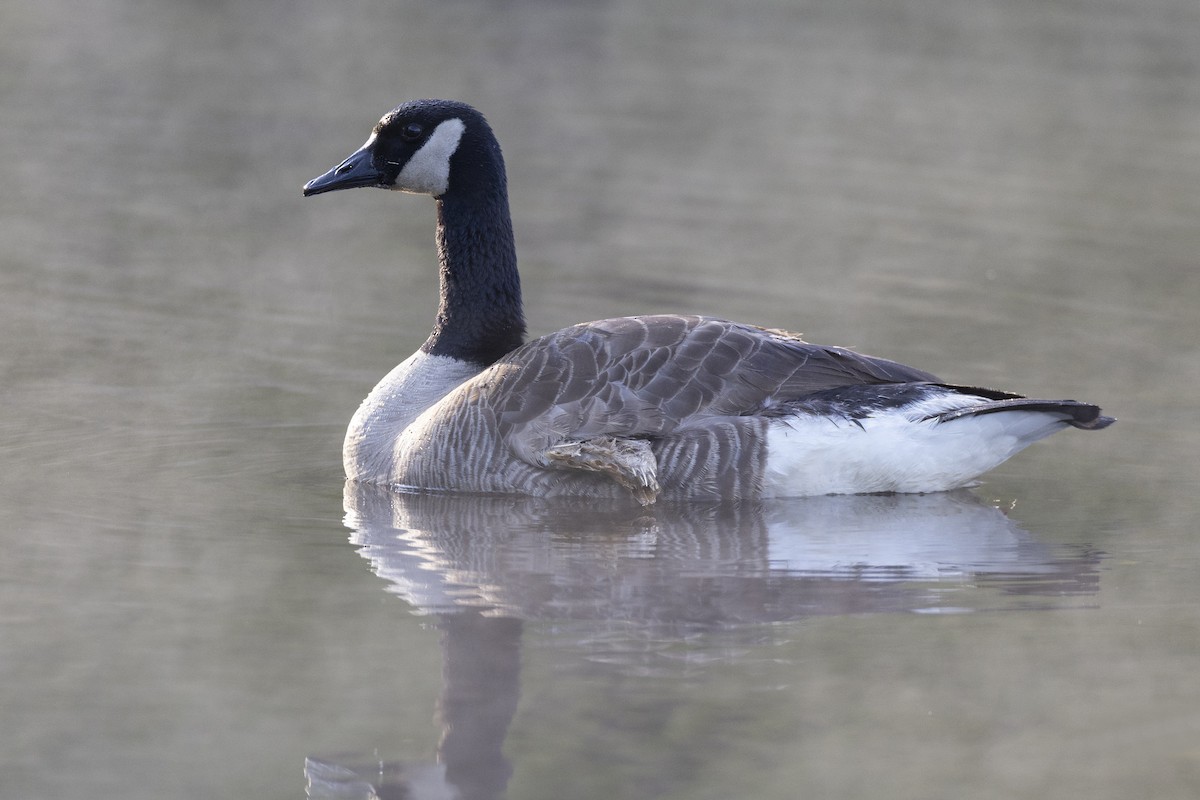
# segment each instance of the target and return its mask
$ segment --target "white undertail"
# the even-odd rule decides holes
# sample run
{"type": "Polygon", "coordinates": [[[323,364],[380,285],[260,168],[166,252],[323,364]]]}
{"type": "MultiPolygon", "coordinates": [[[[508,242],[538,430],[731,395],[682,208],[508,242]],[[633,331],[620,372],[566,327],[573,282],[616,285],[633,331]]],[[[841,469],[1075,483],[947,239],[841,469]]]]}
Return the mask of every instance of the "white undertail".
{"type": "Polygon", "coordinates": [[[949,490],[972,484],[976,478],[1034,442],[1065,427],[1062,415],[1040,411],[1016,410],[968,416],[943,422],[929,416],[986,400],[958,395],[950,397],[936,397],[899,409],[892,409],[861,419],[805,415],[773,421],[768,428],[766,471],[763,493],[767,496],[801,496],[887,492],[928,492],[949,490]]]}

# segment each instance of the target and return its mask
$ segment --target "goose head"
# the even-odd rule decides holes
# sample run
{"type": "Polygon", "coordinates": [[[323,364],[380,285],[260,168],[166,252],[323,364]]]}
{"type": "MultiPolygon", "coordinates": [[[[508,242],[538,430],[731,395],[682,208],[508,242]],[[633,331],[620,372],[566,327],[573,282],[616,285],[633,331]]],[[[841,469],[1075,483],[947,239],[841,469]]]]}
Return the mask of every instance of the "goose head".
{"type": "Polygon", "coordinates": [[[490,364],[523,343],[525,329],[520,284],[508,199],[504,162],[497,139],[482,114],[464,103],[444,100],[418,100],[402,104],[383,116],[360,148],[328,172],[308,182],[303,190],[305,196],[365,186],[433,196],[438,209],[437,239],[440,274],[440,301],[434,329],[421,349],[427,354],[443,356],[481,368],[490,364]]]}
{"type": "Polygon", "coordinates": [[[380,119],[363,145],[331,170],[307,183],[302,190],[306,196],[359,187],[374,187],[438,197],[505,185],[503,162],[495,137],[483,116],[465,103],[442,100],[417,100],[398,106],[380,119]]]}

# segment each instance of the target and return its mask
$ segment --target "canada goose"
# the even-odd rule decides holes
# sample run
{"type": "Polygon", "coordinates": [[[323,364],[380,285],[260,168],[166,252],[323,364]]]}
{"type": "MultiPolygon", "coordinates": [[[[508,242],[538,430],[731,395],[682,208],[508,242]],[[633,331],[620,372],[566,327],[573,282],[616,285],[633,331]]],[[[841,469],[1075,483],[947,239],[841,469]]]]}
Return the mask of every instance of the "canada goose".
{"type": "Polygon", "coordinates": [[[304,185],[305,196],[368,185],[435,197],[441,300],[433,330],[420,349],[392,370],[367,396],[349,424],[342,456],[350,479],[414,489],[549,495],[615,496],[628,491],[644,506],[663,498],[742,498],[890,492],[933,492],[961,487],[1037,440],[1068,426],[1095,431],[1114,422],[1096,406],[1069,400],[1036,400],[1005,392],[944,384],[927,372],[845,349],[807,344],[793,334],[702,316],[662,315],[607,319],[570,327],[527,342],[503,159],[498,142],[483,115],[465,103],[418,99],[384,114],[365,143],[335,168],[304,185]]]}

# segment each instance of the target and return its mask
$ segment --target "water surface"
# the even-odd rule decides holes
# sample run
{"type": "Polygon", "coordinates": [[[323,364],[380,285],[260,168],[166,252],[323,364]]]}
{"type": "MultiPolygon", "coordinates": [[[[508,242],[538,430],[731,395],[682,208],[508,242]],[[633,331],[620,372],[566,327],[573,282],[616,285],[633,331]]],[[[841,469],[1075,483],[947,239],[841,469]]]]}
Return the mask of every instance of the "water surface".
{"type": "Polygon", "coordinates": [[[1194,797],[1200,790],[1200,609],[1195,398],[1200,392],[1200,8],[1183,0],[1000,4],[983,0],[724,3],[218,3],[45,1],[0,11],[0,148],[8,176],[0,196],[0,549],[0,796],[25,798],[302,796],[523,797],[1194,797]],[[363,190],[304,200],[299,187],[356,148],[381,112],[420,95],[462,98],[487,113],[506,150],[531,333],[603,316],[666,310],[711,313],[791,330],[926,368],[950,380],[1099,402],[1121,422],[1102,434],[1064,433],[1021,454],[969,492],[921,498],[816,498],[746,508],[586,506],[525,500],[387,496],[343,486],[339,452],[345,422],[371,385],[425,337],[437,295],[430,201],[363,190]]]}

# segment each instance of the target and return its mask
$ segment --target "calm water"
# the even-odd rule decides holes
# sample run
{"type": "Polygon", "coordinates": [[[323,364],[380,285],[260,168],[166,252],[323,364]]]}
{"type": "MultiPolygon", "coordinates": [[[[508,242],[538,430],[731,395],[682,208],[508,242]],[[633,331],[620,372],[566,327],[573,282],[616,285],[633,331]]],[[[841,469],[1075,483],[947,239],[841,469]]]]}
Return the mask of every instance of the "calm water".
{"type": "Polygon", "coordinates": [[[1200,794],[1200,444],[1200,8],[1193,0],[805,2],[236,3],[20,0],[0,10],[0,333],[0,798],[501,798],[1190,798],[1200,794]],[[603,316],[660,310],[707,312],[779,327],[921,366],[954,381],[1098,401],[1122,422],[1101,434],[1065,433],[1018,456],[973,491],[933,497],[808,499],[740,509],[588,507],[531,500],[398,497],[343,486],[339,450],[344,424],[369,386],[424,338],[436,302],[431,201],[364,191],[303,200],[299,187],[359,145],[381,112],[420,95],[462,98],[485,110],[505,145],[532,332],[603,316]]]}

